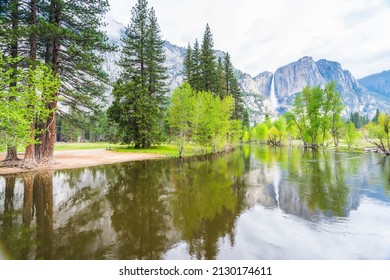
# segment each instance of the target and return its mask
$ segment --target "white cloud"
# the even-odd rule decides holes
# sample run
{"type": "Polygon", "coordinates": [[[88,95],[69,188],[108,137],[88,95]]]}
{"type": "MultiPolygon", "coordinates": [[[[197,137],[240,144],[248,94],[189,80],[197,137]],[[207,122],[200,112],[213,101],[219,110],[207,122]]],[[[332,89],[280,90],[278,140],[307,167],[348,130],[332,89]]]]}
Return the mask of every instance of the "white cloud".
{"type": "MultiPolygon", "coordinates": [[[[384,0],[274,0],[243,0],[239,1],[227,0],[149,0],[149,6],[154,6],[164,38],[180,46],[186,46],[188,42],[194,43],[196,37],[201,41],[206,23],[209,23],[214,37],[215,48],[229,52],[236,67],[253,75],[265,70],[274,71],[279,67],[296,60],[305,55],[312,56],[316,60],[323,58],[340,62],[344,68],[349,69],[357,78],[384,70],[390,69],[390,40],[388,40],[388,28],[390,24],[390,0],[384,0]]],[[[112,8],[110,14],[117,20],[125,24],[130,22],[131,9],[135,4],[137,0],[109,0],[112,8]]]]}

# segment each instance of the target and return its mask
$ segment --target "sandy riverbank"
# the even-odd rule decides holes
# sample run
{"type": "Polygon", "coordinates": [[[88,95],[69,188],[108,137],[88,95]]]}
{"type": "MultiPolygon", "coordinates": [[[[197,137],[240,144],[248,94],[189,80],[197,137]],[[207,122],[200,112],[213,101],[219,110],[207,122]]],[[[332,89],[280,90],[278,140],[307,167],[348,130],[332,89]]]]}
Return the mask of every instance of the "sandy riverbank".
{"type": "MultiPolygon", "coordinates": [[[[24,172],[30,171],[51,170],[69,169],[102,165],[126,162],[133,161],[137,161],[150,159],[154,159],[164,157],[163,155],[140,153],[122,153],[100,149],[95,149],[93,150],[80,150],[58,151],[54,153],[57,164],[53,166],[47,167],[40,167],[33,169],[28,170],[24,170],[19,168],[10,168],[2,167],[0,162],[0,176],[1,175],[24,172]]],[[[0,153],[0,161],[2,161],[5,157],[5,153],[0,153]]]]}

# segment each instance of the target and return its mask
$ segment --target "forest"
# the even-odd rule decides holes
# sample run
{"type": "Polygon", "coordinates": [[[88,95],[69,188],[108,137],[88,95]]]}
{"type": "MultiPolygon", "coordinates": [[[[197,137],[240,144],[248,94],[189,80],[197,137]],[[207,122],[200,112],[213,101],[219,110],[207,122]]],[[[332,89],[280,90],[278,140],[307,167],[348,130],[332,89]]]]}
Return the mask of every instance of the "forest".
{"type": "Polygon", "coordinates": [[[266,116],[263,122],[250,126],[248,114],[230,55],[226,53],[223,57],[215,57],[212,30],[207,23],[201,42],[188,43],[184,60],[183,83],[171,93],[167,89],[167,70],[164,66],[165,56],[163,46],[163,38],[154,8],[149,6],[147,0],[139,0],[131,10],[131,20],[124,33],[120,50],[121,54],[118,64],[121,69],[120,77],[112,83],[102,68],[104,54],[119,48],[110,42],[102,28],[109,5],[107,0],[9,0],[0,2],[0,150],[7,153],[4,164],[30,169],[40,165],[49,166],[55,164],[54,151],[56,141],[76,142],[81,141],[119,143],[137,148],[147,148],[163,143],[176,143],[179,157],[185,156],[187,145],[196,146],[201,153],[231,150],[240,143],[252,141],[275,146],[290,145],[299,142],[303,147],[317,149],[339,146],[342,141],[350,148],[361,145],[362,139],[382,153],[390,154],[390,114],[378,111],[372,120],[355,112],[346,117],[344,104],[337,90],[337,84],[332,82],[323,87],[307,87],[297,94],[290,110],[277,118],[266,116]],[[18,151],[24,150],[24,159],[18,159],[18,151]],[[107,90],[113,102],[107,106],[107,90]]]}

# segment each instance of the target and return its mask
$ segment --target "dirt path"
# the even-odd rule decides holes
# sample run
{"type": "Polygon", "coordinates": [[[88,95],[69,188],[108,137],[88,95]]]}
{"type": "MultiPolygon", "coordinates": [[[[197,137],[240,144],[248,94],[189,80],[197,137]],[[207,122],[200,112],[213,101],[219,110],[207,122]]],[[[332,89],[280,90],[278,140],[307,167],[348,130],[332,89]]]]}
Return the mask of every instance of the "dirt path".
{"type": "MultiPolygon", "coordinates": [[[[10,168],[2,167],[0,162],[0,175],[24,172],[30,171],[49,170],[71,169],[76,168],[87,167],[101,165],[110,164],[133,161],[138,161],[143,160],[160,158],[165,156],[155,154],[137,153],[122,153],[100,149],[96,149],[92,150],[83,150],[61,151],[56,151],[54,155],[55,160],[59,163],[54,166],[48,167],[39,167],[35,169],[25,170],[18,168],[10,168]]],[[[5,153],[0,153],[0,161],[5,158],[5,153]]]]}

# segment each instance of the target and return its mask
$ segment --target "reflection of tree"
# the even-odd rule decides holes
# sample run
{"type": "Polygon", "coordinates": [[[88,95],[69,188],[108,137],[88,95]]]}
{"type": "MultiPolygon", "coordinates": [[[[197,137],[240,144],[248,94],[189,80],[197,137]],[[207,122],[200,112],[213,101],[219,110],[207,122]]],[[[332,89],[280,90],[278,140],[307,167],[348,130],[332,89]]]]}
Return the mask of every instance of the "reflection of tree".
{"type": "Polygon", "coordinates": [[[384,185],[384,190],[388,193],[390,194],[390,160],[388,156],[382,156],[379,161],[378,163],[380,167],[384,185]]]}
{"type": "MultiPolygon", "coordinates": [[[[16,177],[12,176],[5,176],[5,190],[4,213],[0,214],[0,219],[3,223],[0,227],[0,237],[4,242],[7,251],[12,258],[19,259],[23,259],[27,258],[31,247],[36,243],[32,237],[35,228],[31,228],[28,219],[32,220],[29,215],[17,209],[14,209],[14,198],[16,177]],[[23,223],[20,223],[18,217],[22,214],[23,216],[23,223]]],[[[31,200],[29,206],[32,207],[31,200]]]]}
{"type": "Polygon", "coordinates": [[[174,184],[176,191],[172,199],[173,217],[174,224],[181,233],[183,239],[188,242],[190,254],[199,259],[215,259],[218,252],[218,242],[221,237],[229,237],[232,244],[234,243],[234,226],[236,219],[243,207],[243,198],[245,193],[240,178],[244,170],[244,161],[241,152],[237,152],[221,157],[209,158],[205,158],[199,161],[194,159],[183,164],[176,172],[172,173],[174,184]]]}
{"type": "Polygon", "coordinates": [[[167,223],[169,216],[167,212],[166,197],[168,193],[166,175],[169,167],[166,161],[146,161],[114,166],[116,175],[111,184],[107,197],[112,206],[113,212],[111,219],[113,227],[117,233],[116,248],[117,259],[160,259],[167,248],[168,244],[168,239],[167,234],[169,229],[167,223]]]}
{"type": "MultiPolygon", "coordinates": [[[[70,208],[70,213],[65,213],[66,222],[54,231],[53,224],[54,207],[53,202],[53,172],[40,172],[36,173],[22,173],[23,185],[23,209],[15,210],[11,207],[13,203],[13,186],[15,182],[15,177],[9,177],[7,180],[5,213],[2,215],[11,221],[0,226],[3,231],[1,238],[7,246],[7,250],[12,258],[17,259],[87,259],[91,258],[95,259],[104,258],[105,250],[103,246],[94,252],[94,246],[101,233],[102,229],[95,226],[97,221],[103,216],[102,201],[104,197],[99,196],[99,191],[90,187],[77,188],[78,184],[71,187],[77,190],[73,196],[59,207],[66,211],[70,208]]],[[[67,173],[72,173],[73,170],[59,172],[65,180],[70,177],[79,182],[85,176],[84,172],[76,172],[78,179],[67,173]]],[[[88,173],[89,179],[93,180],[92,176],[88,173]]],[[[60,181],[61,188],[64,181],[60,181]]]]}
{"type": "Polygon", "coordinates": [[[33,201],[35,208],[36,213],[37,233],[37,238],[39,241],[37,249],[36,258],[39,259],[51,259],[53,250],[53,172],[48,171],[46,172],[40,172],[36,174],[33,186],[33,201]]]}
{"type": "MultiPolygon", "coordinates": [[[[264,174],[272,174],[273,168],[279,168],[282,177],[278,187],[279,193],[279,207],[288,213],[300,216],[308,217],[312,215],[314,211],[329,212],[333,215],[340,216],[346,216],[349,191],[345,178],[345,170],[342,159],[340,154],[314,151],[310,150],[303,151],[297,148],[289,149],[274,149],[266,147],[258,147],[254,152],[255,156],[261,163],[258,169],[264,174]]],[[[270,177],[271,181],[262,181],[263,195],[275,195],[274,193],[265,191],[267,186],[273,183],[270,177]]],[[[261,201],[272,201],[273,197],[259,199],[261,201]]]]}
{"type": "Polygon", "coordinates": [[[298,183],[301,196],[307,203],[310,209],[315,210],[320,210],[323,212],[330,212],[334,215],[339,216],[347,216],[346,209],[348,199],[349,189],[345,181],[345,173],[342,161],[339,154],[335,153],[323,153],[316,151],[305,151],[302,155],[300,167],[298,168],[294,165],[289,165],[289,175],[298,183]]]}

